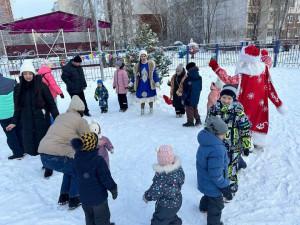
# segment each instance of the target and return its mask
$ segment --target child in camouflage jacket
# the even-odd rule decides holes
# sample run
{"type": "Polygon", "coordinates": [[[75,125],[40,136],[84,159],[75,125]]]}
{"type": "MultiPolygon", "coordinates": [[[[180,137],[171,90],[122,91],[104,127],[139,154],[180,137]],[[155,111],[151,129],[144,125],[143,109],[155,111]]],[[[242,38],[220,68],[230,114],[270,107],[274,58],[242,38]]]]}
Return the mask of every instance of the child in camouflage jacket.
{"type": "Polygon", "coordinates": [[[97,83],[98,87],[96,88],[94,97],[96,101],[99,101],[99,106],[101,110],[101,113],[107,113],[108,109],[108,98],[109,96],[108,91],[104,85],[102,80],[98,80],[97,83]]]}
{"type": "Polygon", "coordinates": [[[149,189],[144,193],[143,199],[146,203],[149,201],[156,201],[155,210],[153,217],[151,221],[151,225],[166,224],[181,225],[182,221],[177,215],[182,203],[182,199],[181,188],[184,182],[185,176],[183,169],[182,169],[180,160],[178,156],[174,156],[172,149],[173,149],[173,146],[163,145],[158,148],[156,147],[158,164],[153,165],[153,168],[156,173],[153,179],[153,183],[149,189]]]}

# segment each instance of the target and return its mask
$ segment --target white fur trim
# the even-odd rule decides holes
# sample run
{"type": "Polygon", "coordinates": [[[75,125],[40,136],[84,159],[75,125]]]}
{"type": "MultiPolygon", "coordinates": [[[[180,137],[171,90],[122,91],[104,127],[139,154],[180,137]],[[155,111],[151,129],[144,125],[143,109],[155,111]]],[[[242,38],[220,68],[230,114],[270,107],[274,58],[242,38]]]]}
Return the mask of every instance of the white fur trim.
{"type": "Polygon", "coordinates": [[[239,75],[239,81],[237,90],[236,99],[240,98],[239,97],[240,92],[241,88],[242,78],[241,74],[237,74],[239,75]]]}
{"type": "Polygon", "coordinates": [[[262,147],[266,146],[267,140],[267,134],[255,132],[252,132],[252,135],[253,145],[262,146],[262,147]]]}
{"type": "Polygon", "coordinates": [[[157,152],[159,152],[159,147],[156,147],[155,150],[157,152]]]}
{"type": "Polygon", "coordinates": [[[257,56],[252,56],[248,54],[245,53],[245,48],[249,47],[248,46],[244,46],[241,51],[239,55],[239,61],[242,61],[248,63],[256,63],[261,61],[261,54],[260,54],[257,56]]]}
{"type": "Polygon", "coordinates": [[[236,67],[235,72],[235,74],[244,74],[252,76],[258,76],[265,72],[266,67],[265,63],[262,62],[250,63],[239,60],[236,67]]]}
{"type": "Polygon", "coordinates": [[[148,54],[146,50],[140,50],[139,53],[139,59],[143,53],[144,54],[147,56],[148,56],[148,54]]]}
{"type": "Polygon", "coordinates": [[[282,102],[281,106],[280,106],[276,108],[278,112],[282,115],[285,115],[286,114],[288,109],[287,110],[286,104],[285,106],[282,102]]]}
{"type": "Polygon", "coordinates": [[[173,164],[169,164],[164,166],[162,166],[158,164],[154,164],[152,167],[155,172],[160,173],[164,173],[162,172],[168,173],[172,172],[180,168],[181,164],[181,161],[179,157],[175,155],[174,158],[174,162],[173,164]]]}

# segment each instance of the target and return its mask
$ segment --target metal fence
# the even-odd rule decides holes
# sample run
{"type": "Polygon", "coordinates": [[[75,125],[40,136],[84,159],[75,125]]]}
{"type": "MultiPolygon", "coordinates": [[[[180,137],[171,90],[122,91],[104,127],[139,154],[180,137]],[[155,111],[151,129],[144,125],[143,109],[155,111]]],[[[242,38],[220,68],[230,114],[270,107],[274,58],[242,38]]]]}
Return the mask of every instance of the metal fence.
{"type": "MultiPolygon", "coordinates": [[[[248,42],[242,42],[240,43],[229,43],[204,45],[200,44],[197,51],[194,55],[188,54],[190,50],[189,46],[173,46],[163,47],[165,53],[165,57],[169,59],[172,63],[169,67],[170,70],[175,70],[179,63],[186,64],[193,61],[198,67],[207,67],[212,56],[217,59],[219,65],[235,65],[237,62],[239,53],[242,47],[248,45],[248,42]]],[[[114,51],[106,51],[106,53],[101,55],[96,53],[84,52],[80,54],[83,58],[82,66],[87,80],[95,80],[101,77],[99,64],[101,59],[104,69],[104,75],[105,79],[113,77],[115,61],[119,59],[122,60],[126,57],[126,49],[114,51]]],[[[300,67],[300,52],[299,50],[300,40],[278,40],[273,43],[255,43],[261,48],[268,50],[270,56],[272,57],[273,67],[300,67]]],[[[14,57],[2,57],[0,61],[0,71],[3,75],[16,77],[19,76],[19,70],[23,60],[30,57],[36,69],[40,68],[41,63],[44,59],[42,55],[39,55],[39,59],[32,56],[14,57]]],[[[59,82],[61,82],[61,68],[62,64],[66,63],[74,57],[74,53],[64,58],[54,57],[48,59],[51,63],[52,72],[55,78],[59,82]]]]}

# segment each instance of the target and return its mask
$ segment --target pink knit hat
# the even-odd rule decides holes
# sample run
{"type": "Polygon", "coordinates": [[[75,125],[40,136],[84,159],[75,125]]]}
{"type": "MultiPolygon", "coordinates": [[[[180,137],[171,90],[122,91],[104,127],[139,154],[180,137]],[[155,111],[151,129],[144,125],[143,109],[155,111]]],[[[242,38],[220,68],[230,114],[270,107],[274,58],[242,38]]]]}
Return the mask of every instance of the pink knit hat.
{"type": "Polygon", "coordinates": [[[41,67],[46,67],[50,68],[50,62],[48,60],[44,60],[41,64],[41,67]]]}
{"type": "Polygon", "coordinates": [[[156,147],[157,155],[158,164],[161,166],[164,166],[169,164],[173,164],[174,160],[174,156],[173,151],[172,151],[174,147],[170,145],[163,145],[159,147],[156,147]]]}

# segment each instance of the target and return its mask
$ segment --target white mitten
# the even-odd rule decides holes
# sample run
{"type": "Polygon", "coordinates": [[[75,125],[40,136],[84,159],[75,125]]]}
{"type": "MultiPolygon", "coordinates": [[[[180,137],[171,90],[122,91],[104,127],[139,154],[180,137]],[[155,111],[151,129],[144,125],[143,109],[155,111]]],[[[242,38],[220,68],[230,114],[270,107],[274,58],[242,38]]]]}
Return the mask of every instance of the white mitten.
{"type": "Polygon", "coordinates": [[[128,85],[129,87],[133,87],[133,83],[131,81],[128,85]]]}
{"type": "Polygon", "coordinates": [[[287,108],[282,102],[281,106],[276,108],[279,113],[283,115],[285,115],[287,112],[287,108]]]}
{"type": "Polygon", "coordinates": [[[114,154],[114,148],[112,148],[109,150],[111,154],[114,154]]]}

